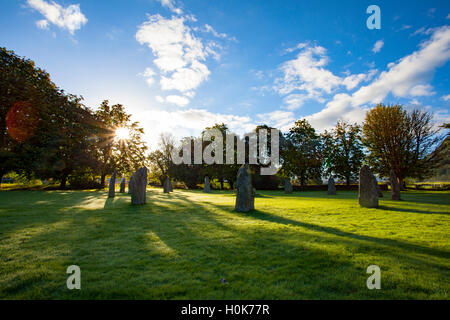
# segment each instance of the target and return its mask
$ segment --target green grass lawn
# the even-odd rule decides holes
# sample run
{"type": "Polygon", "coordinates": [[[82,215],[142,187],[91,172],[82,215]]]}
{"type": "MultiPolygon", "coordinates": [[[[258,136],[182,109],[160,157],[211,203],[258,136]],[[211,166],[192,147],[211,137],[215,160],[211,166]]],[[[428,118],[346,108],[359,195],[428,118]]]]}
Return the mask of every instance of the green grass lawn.
{"type": "Polygon", "coordinates": [[[230,192],[203,193],[199,191],[179,191],[167,195],[156,189],[148,189],[148,203],[144,206],[131,207],[129,195],[117,194],[115,199],[107,199],[107,192],[19,191],[0,191],[0,299],[299,299],[449,299],[450,281],[450,192],[402,192],[403,202],[392,202],[386,192],[378,209],[359,208],[356,192],[341,192],[335,196],[328,196],[323,192],[299,192],[289,195],[279,192],[258,191],[255,212],[246,214],[233,212],[235,196],[230,192]],[[68,290],[66,268],[73,264],[81,267],[81,290],[68,290]],[[381,267],[381,290],[368,290],[366,268],[373,264],[381,267]]]}

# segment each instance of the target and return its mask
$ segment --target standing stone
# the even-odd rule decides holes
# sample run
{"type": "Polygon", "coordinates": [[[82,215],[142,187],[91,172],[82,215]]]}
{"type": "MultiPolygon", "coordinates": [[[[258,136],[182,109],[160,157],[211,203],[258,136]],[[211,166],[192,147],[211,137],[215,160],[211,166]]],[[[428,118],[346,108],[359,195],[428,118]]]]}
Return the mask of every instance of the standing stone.
{"type": "Polygon", "coordinates": [[[284,187],[284,191],[286,194],[290,194],[293,193],[293,187],[289,179],[287,179],[286,178],[284,187]]]}
{"type": "Polygon", "coordinates": [[[133,176],[132,176],[129,181],[128,184],[128,194],[132,194],[132,182],[133,176]]]}
{"type": "Polygon", "coordinates": [[[377,189],[378,197],[381,198],[383,197],[383,194],[377,180],[375,176],[373,175],[374,184],[376,185],[377,189]]]}
{"type": "Polygon", "coordinates": [[[209,178],[207,175],[204,180],[204,191],[205,193],[209,193],[211,192],[211,188],[209,178]]]}
{"type": "Polygon", "coordinates": [[[170,193],[170,182],[169,178],[166,178],[163,185],[163,189],[164,193],[170,193]]]}
{"type": "Polygon", "coordinates": [[[374,182],[375,178],[367,165],[361,167],[359,174],[359,202],[360,206],[369,208],[373,208],[378,207],[378,195],[377,186],[374,182]]]}
{"type": "Polygon", "coordinates": [[[236,187],[237,191],[236,197],[235,210],[239,212],[247,212],[254,209],[254,199],[255,195],[253,189],[251,179],[251,173],[249,168],[249,164],[245,164],[238,171],[236,187]]]}
{"type": "Polygon", "coordinates": [[[108,197],[110,198],[114,198],[115,196],[115,185],[116,173],[115,170],[111,177],[109,183],[109,190],[108,197]]]}
{"type": "Polygon", "coordinates": [[[122,193],[125,193],[126,182],[126,178],[124,177],[122,177],[120,184],[120,191],[118,192],[122,193]]]}
{"type": "Polygon", "coordinates": [[[397,177],[393,169],[392,171],[391,169],[390,174],[391,192],[391,196],[392,200],[396,200],[396,201],[400,200],[400,185],[399,185],[397,177]]]}
{"type": "Polygon", "coordinates": [[[146,203],[146,199],[147,177],[147,169],[148,168],[144,167],[135,172],[132,176],[129,183],[129,189],[131,189],[131,201],[133,205],[141,205],[146,203]]]}
{"type": "Polygon", "coordinates": [[[328,181],[328,195],[336,195],[336,191],[335,182],[333,177],[330,177],[328,181]]]}

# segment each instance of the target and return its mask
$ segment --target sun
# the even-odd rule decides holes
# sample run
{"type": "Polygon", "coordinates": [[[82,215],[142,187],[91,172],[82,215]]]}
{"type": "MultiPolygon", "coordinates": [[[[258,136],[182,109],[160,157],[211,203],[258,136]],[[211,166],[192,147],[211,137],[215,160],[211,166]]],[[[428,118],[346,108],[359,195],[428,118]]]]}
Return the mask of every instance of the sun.
{"type": "Polygon", "coordinates": [[[127,128],[121,127],[116,129],[115,134],[116,139],[121,140],[125,140],[129,139],[130,136],[129,131],[127,128]]]}

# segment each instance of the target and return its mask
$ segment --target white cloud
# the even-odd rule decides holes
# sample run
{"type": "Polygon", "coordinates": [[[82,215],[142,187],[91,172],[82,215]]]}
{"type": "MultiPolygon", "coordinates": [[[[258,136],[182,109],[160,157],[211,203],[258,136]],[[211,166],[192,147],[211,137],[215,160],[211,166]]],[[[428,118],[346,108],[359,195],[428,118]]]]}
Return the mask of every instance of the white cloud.
{"type": "Polygon", "coordinates": [[[374,45],[373,50],[372,48],[372,52],[376,53],[380,52],[382,48],[384,45],[384,41],[382,40],[378,40],[374,45]]]}
{"type": "Polygon", "coordinates": [[[173,0],[159,0],[161,3],[161,5],[168,8],[173,12],[179,15],[183,13],[183,11],[175,6],[175,1],[173,0]]]}
{"type": "Polygon", "coordinates": [[[168,101],[166,102],[173,104],[183,107],[189,104],[189,99],[183,96],[175,95],[170,95],[165,98],[165,101],[168,101]]]}
{"type": "Polygon", "coordinates": [[[161,89],[167,91],[174,90],[184,94],[183,105],[187,98],[193,96],[198,86],[209,78],[210,72],[206,64],[206,59],[210,56],[217,58],[219,57],[215,49],[221,47],[210,42],[205,46],[200,38],[196,37],[193,33],[193,29],[184,23],[189,19],[183,16],[179,17],[173,16],[169,19],[157,14],[148,17],[148,21],[144,22],[138,29],[136,36],[137,41],[141,44],[146,45],[151,49],[155,57],[153,62],[160,72],[160,81],[161,89]]]}
{"type": "Polygon", "coordinates": [[[450,94],[443,96],[440,98],[445,101],[449,101],[450,99],[450,94]]]}
{"type": "Polygon", "coordinates": [[[49,22],[57,26],[62,29],[67,29],[73,35],[77,29],[78,31],[83,25],[87,23],[87,19],[81,11],[79,4],[72,4],[65,8],[53,1],[50,3],[44,0],[27,0],[28,5],[39,12],[46,18],[37,22],[38,27],[43,28],[47,28],[49,22]]]}
{"type": "Polygon", "coordinates": [[[390,93],[397,97],[407,97],[425,95],[431,94],[432,87],[427,83],[432,77],[436,68],[442,65],[450,59],[450,26],[445,26],[440,28],[436,28],[430,39],[420,45],[420,49],[407,56],[403,57],[399,62],[391,64],[389,70],[383,72],[370,84],[361,88],[351,95],[344,93],[338,94],[329,102],[323,110],[307,117],[316,128],[326,128],[334,124],[337,119],[348,119],[352,121],[360,121],[364,119],[365,110],[368,110],[368,104],[372,104],[382,102],[386,97],[390,93]]]}
{"type": "Polygon", "coordinates": [[[159,134],[164,132],[168,132],[174,134],[177,140],[187,136],[191,136],[198,137],[204,129],[218,123],[223,123],[227,124],[230,130],[235,133],[241,135],[247,132],[254,130],[257,124],[248,116],[240,116],[229,114],[213,113],[204,109],[188,109],[184,110],[170,111],[161,110],[145,111],[139,114],[138,116],[142,123],[145,123],[146,138],[150,148],[156,147],[159,134]]]}
{"type": "Polygon", "coordinates": [[[257,118],[264,122],[263,123],[276,128],[282,131],[288,131],[291,127],[293,123],[294,121],[295,123],[295,117],[294,112],[277,110],[269,113],[257,114],[257,118]]]}
{"type": "Polygon", "coordinates": [[[446,19],[450,19],[450,13],[449,13],[446,18],[446,19]]]}
{"type": "Polygon", "coordinates": [[[412,96],[429,96],[434,94],[436,93],[432,91],[433,87],[431,85],[427,84],[423,85],[417,85],[411,88],[410,92],[408,93],[412,96]]]}
{"type": "Polygon", "coordinates": [[[36,25],[39,27],[37,28],[44,29],[48,29],[48,26],[49,24],[47,20],[43,19],[44,20],[40,20],[36,22],[36,25]]]}
{"type": "Polygon", "coordinates": [[[340,77],[325,68],[329,60],[325,48],[317,45],[310,45],[306,42],[286,50],[300,50],[295,59],[287,61],[280,68],[284,77],[276,79],[274,89],[279,93],[283,95],[290,94],[284,99],[288,109],[292,110],[298,108],[308,99],[313,99],[324,103],[323,94],[330,94],[339,87],[343,86],[348,90],[356,88],[361,82],[370,80],[377,71],[372,69],[368,74],[361,73],[352,75],[348,73],[345,78],[340,77]]]}
{"type": "Polygon", "coordinates": [[[204,29],[203,28],[204,32],[207,32],[212,34],[212,35],[218,38],[226,39],[237,42],[237,40],[235,37],[231,37],[225,33],[220,33],[216,31],[213,27],[207,24],[205,24],[204,29]]]}

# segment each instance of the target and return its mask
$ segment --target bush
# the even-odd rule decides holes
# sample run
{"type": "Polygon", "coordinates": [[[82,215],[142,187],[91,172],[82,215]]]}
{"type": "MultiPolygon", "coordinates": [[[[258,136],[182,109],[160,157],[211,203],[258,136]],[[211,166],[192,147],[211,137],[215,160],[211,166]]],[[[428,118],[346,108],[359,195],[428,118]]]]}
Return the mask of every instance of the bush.
{"type": "Polygon", "coordinates": [[[268,176],[257,174],[253,174],[252,177],[252,181],[253,187],[257,190],[278,190],[280,185],[282,181],[280,177],[273,175],[266,175],[268,176]]]}
{"type": "Polygon", "coordinates": [[[72,189],[97,189],[101,188],[101,184],[99,182],[94,180],[94,177],[92,172],[88,171],[82,172],[76,171],[68,177],[68,181],[72,189]]]}

